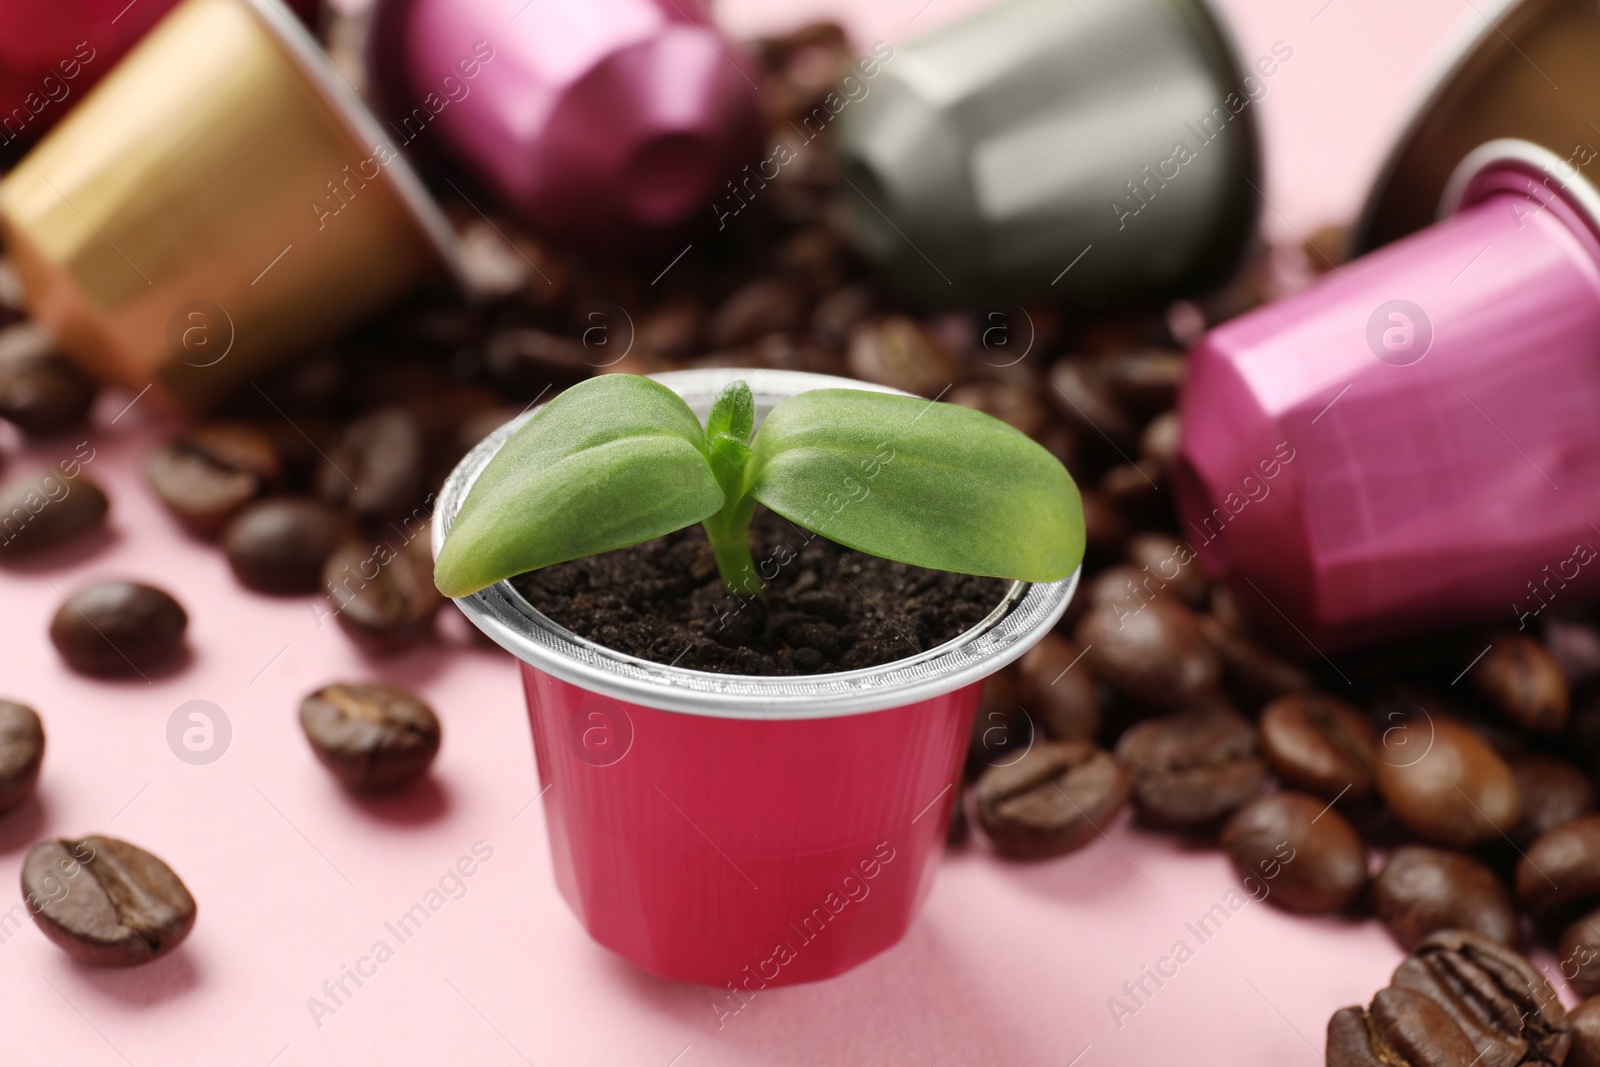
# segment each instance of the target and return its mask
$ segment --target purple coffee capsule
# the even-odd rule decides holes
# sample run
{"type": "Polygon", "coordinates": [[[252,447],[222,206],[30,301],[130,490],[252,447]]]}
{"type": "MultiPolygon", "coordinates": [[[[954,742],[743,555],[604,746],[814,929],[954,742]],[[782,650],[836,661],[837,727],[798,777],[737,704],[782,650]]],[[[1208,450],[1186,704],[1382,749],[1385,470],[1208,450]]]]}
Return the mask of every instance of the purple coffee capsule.
{"type": "Polygon", "coordinates": [[[375,8],[367,61],[379,109],[403,143],[458,166],[532,226],[546,233],[586,246],[612,249],[669,235],[692,221],[713,219],[711,204],[731,174],[760,155],[761,121],[754,70],[691,0],[528,0],[519,7],[504,0],[379,0],[375,8]]]}

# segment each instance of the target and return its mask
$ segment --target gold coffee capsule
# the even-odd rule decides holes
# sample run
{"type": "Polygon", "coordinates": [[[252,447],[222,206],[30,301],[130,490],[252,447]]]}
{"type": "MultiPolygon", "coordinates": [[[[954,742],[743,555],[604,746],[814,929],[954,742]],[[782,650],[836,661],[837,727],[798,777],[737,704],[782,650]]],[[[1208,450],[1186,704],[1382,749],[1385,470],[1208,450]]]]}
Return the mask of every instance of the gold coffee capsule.
{"type": "Polygon", "coordinates": [[[0,227],[35,318],[77,359],[100,378],[192,410],[202,409],[250,381],[274,361],[337,333],[454,260],[451,230],[386,135],[279,0],[184,0],[0,184],[0,227]]]}

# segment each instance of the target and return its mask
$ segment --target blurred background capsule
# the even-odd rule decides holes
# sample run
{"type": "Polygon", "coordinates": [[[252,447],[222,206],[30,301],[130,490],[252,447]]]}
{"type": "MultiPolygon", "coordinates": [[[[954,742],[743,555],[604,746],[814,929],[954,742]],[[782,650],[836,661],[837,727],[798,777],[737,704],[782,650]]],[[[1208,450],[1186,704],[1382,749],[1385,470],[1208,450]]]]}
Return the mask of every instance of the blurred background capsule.
{"type": "Polygon", "coordinates": [[[654,245],[682,227],[713,222],[712,202],[737,170],[760,156],[761,122],[756,83],[739,48],[721,35],[691,0],[529,0],[520,7],[496,0],[382,0],[375,6],[368,51],[371,88],[383,114],[408,147],[465,172],[450,177],[467,196],[485,185],[503,205],[543,232],[586,247],[622,250],[654,245]]]}
{"type": "Polygon", "coordinates": [[[1254,234],[1258,210],[1257,79],[1245,78],[1220,17],[1198,0],[1008,0],[895,48],[840,116],[850,229],[861,250],[906,289],[942,304],[1048,292],[1084,301],[1194,291],[1218,285],[1237,267],[1254,234]]]}

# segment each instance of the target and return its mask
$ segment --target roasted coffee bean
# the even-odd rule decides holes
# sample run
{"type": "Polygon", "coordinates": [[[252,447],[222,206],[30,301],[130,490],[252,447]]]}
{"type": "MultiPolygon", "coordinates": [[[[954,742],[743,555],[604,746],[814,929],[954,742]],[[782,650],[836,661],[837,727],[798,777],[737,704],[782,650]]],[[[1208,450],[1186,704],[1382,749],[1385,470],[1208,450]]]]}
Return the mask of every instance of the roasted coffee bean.
{"type": "Polygon", "coordinates": [[[1392,986],[1424,994],[1445,1010],[1466,1035],[1486,1067],[1515,1067],[1526,1064],[1562,1065],[1571,1042],[1566,1014],[1554,991],[1536,969],[1512,949],[1485,936],[1466,930],[1445,930],[1429,936],[1394,972],[1392,986]]]}
{"type": "Polygon", "coordinates": [[[1129,563],[1154,579],[1162,588],[1195,609],[1206,605],[1209,594],[1209,584],[1191,547],[1169,533],[1149,531],[1130,536],[1125,547],[1129,563]]]}
{"type": "Polygon", "coordinates": [[[1314,681],[1304,670],[1273,653],[1264,644],[1228,628],[1213,615],[1204,614],[1199,617],[1200,630],[1216,651],[1222,663],[1227,687],[1250,707],[1257,707],[1286,695],[1308,691],[1314,687],[1314,681]]]}
{"type": "Polygon", "coordinates": [[[985,381],[956,386],[945,395],[944,401],[978,410],[997,418],[1030,437],[1039,437],[1049,420],[1049,411],[1028,391],[1003,382],[985,381]]]}
{"type": "Polygon", "coordinates": [[[698,349],[706,318],[705,307],[698,299],[688,298],[667,300],[652,307],[640,317],[637,329],[637,342],[641,349],[661,357],[672,358],[687,357],[698,349]]]}
{"type": "Polygon", "coordinates": [[[51,468],[7,483],[0,491],[0,562],[61,544],[102,528],[109,509],[109,501],[103,490],[80,471],[75,477],[68,478],[58,469],[51,468]]]}
{"type": "Polygon", "coordinates": [[[904,315],[891,315],[863,323],[851,332],[847,355],[849,371],[855,377],[930,398],[935,397],[960,379],[963,370],[949,352],[914,320],[904,315]]]}
{"type": "Polygon", "coordinates": [[[1262,752],[1271,768],[1286,784],[1330,800],[1341,795],[1355,801],[1370,796],[1375,787],[1375,770],[1378,759],[1376,739],[1369,722],[1357,709],[1336,698],[1318,692],[1288,695],[1266,706],[1259,721],[1262,752]]]}
{"type": "Polygon", "coordinates": [[[1490,645],[1468,672],[1469,681],[1512,722],[1529,732],[1550,736],[1561,733],[1568,719],[1571,703],[1567,682],[1555,660],[1538,641],[1525,635],[1499,633],[1492,635],[1490,645]]]}
{"type": "Polygon", "coordinates": [[[203,536],[213,536],[243,505],[280,485],[283,479],[283,465],[271,438],[259,429],[247,423],[225,422],[193,426],[173,442],[156,448],[147,459],[147,477],[156,494],[187,528],[203,536]]]}
{"type": "Polygon", "coordinates": [[[1515,945],[1518,932],[1516,915],[1508,889],[1487,865],[1467,854],[1410,844],[1393,852],[1373,884],[1372,901],[1377,915],[1404,951],[1412,951],[1434,932],[1449,929],[1471,930],[1506,945],[1515,945]]]}
{"type": "Polygon", "coordinates": [[[1573,689],[1584,686],[1600,677],[1600,629],[1590,623],[1553,616],[1545,620],[1543,630],[1543,645],[1555,661],[1562,675],[1573,689]]]}
{"type": "Polygon", "coordinates": [[[32,794],[39,773],[45,746],[45,738],[41,722],[32,708],[11,701],[0,700],[0,816],[16,809],[32,794]]]}
{"type": "Polygon", "coordinates": [[[1328,1067],[1467,1067],[1475,1062],[1477,1051],[1468,1037],[1445,1009],[1425,996],[1406,989],[1390,987],[1377,992],[1368,1011],[1352,1006],[1336,1012],[1328,1023],[1325,1057],[1328,1067]]]}
{"type": "Polygon", "coordinates": [[[1048,633],[1023,656],[1018,665],[1018,698],[1047,736],[1057,740],[1087,740],[1095,737],[1101,726],[1101,710],[1094,680],[1087,667],[1081,663],[1082,652],[1074,643],[1055,633],[1048,633]]]}
{"type": "Polygon", "coordinates": [[[1521,803],[1514,776],[1504,760],[1485,742],[1464,725],[1439,713],[1417,715],[1389,727],[1382,734],[1376,767],[1377,786],[1387,804],[1405,825],[1427,841],[1462,849],[1513,831],[1521,815],[1521,803]]]}
{"type": "Polygon", "coordinates": [[[1167,489],[1159,482],[1163,475],[1159,464],[1152,460],[1142,459],[1134,463],[1119,463],[1106,470],[1099,482],[1098,489],[1123,513],[1147,522],[1159,515],[1168,502],[1167,489]]]}
{"type": "Polygon", "coordinates": [[[1128,799],[1128,783],[1125,773],[1111,755],[1087,741],[1038,742],[1016,762],[988,768],[979,779],[976,788],[977,819],[1000,853],[1025,858],[1057,856],[1084,846],[1108,824],[1128,799]]]}
{"type": "Polygon", "coordinates": [[[223,533],[222,544],[235,575],[243,585],[261,592],[284,594],[311,592],[317,590],[324,564],[337,548],[355,535],[350,520],[324,501],[310,498],[274,498],[252,504],[238,514],[223,533]]]}
{"type": "Polygon", "coordinates": [[[125,581],[104,581],[85,586],[64,601],[55,614],[49,630],[51,640],[68,666],[82,672],[100,675],[137,673],[169,663],[181,651],[188,619],[185,611],[171,595],[153,586],[125,581]]]}
{"type": "Polygon", "coordinates": [[[1101,384],[1081,359],[1069,357],[1056,361],[1049,373],[1049,398],[1068,422],[1082,430],[1086,441],[1099,442],[1098,448],[1108,440],[1115,449],[1125,451],[1134,446],[1138,435],[1138,427],[1104,391],[1101,384]]]}
{"type": "Polygon", "coordinates": [[[1080,495],[1083,508],[1087,554],[1092,558],[1110,559],[1121,556],[1128,533],[1127,521],[1118,508],[1102,493],[1091,487],[1080,487],[1080,495]]]}
{"type": "Polygon", "coordinates": [[[0,416],[30,435],[44,435],[59,432],[83,423],[98,389],[91,378],[57,352],[54,344],[44,332],[33,325],[19,324],[0,330],[0,416]]]}
{"type": "Polygon", "coordinates": [[[1561,973],[1575,991],[1586,998],[1600,993],[1600,909],[1580,917],[1569,925],[1561,936],[1558,948],[1561,973]]]}
{"type": "Polygon", "coordinates": [[[1258,758],[1255,729],[1234,711],[1220,706],[1205,706],[1135,724],[1122,735],[1115,749],[1116,756],[1129,773],[1134,804],[1139,816],[1151,824],[1181,828],[1204,826],[1233,811],[1258,791],[1267,777],[1264,763],[1258,758]]]}
{"type": "Polygon", "coordinates": [[[316,488],[321,498],[351,511],[364,520],[399,519],[423,505],[423,486],[427,460],[424,435],[416,420],[402,408],[392,406],[373,411],[350,425],[333,447],[317,475],[316,488]]]}
{"type": "Polygon", "coordinates": [[[1085,660],[1096,677],[1139,704],[1160,708],[1186,707],[1217,688],[1221,671],[1217,654],[1201,633],[1195,613],[1171,597],[1159,597],[1130,612],[1116,603],[1091,606],[1075,627],[1074,638],[1086,651],[1085,660]]]}
{"type": "Polygon", "coordinates": [[[1280,792],[1249,801],[1229,818],[1221,833],[1221,843],[1246,887],[1255,897],[1263,886],[1268,901],[1295,912],[1318,913],[1342,911],[1356,901],[1368,882],[1365,849],[1354,827],[1320,798],[1293,792],[1280,792]]]}
{"type": "Polygon", "coordinates": [[[1105,375],[1112,397],[1127,409],[1147,415],[1153,415],[1174,408],[1187,370],[1187,360],[1181,352],[1159,349],[1147,349],[1117,353],[1105,360],[1105,375]]]}
{"type": "Polygon", "coordinates": [[[334,552],[323,565],[323,584],[339,624],[360,645],[381,655],[397,652],[428,636],[443,600],[433,581],[426,525],[398,550],[385,543],[350,542],[334,552]]]}
{"type": "Polygon", "coordinates": [[[1530,845],[1517,865],[1514,881],[1514,893],[1519,904],[1538,915],[1572,904],[1600,897],[1600,814],[1582,816],[1566,822],[1545,833],[1530,845]]]}
{"type": "Polygon", "coordinates": [[[813,334],[819,341],[837,348],[844,347],[854,329],[872,314],[875,302],[871,287],[865,283],[858,283],[834,291],[822,297],[812,313],[810,327],[813,334]]]}
{"type": "Polygon", "coordinates": [[[1009,760],[1011,753],[1025,748],[1034,741],[1034,721],[1020,703],[1020,693],[1016,668],[1008,667],[991,676],[985,684],[972,728],[966,765],[968,775],[976,776],[986,767],[1009,760]]]}
{"type": "Polygon", "coordinates": [[[1177,456],[1181,433],[1181,425],[1177,411],[1169,411],[1158,416],[1149,423],[1140,435],[1138,447],[1141,456],[1161,464],[1164,470],[1169,470],[1177,456]]]}
{"type": "Polygon", "coordinates": [[[496,381],[516,392],[531,395],[555,385],[566,385],[587,377],[607,360],[594,358],[580,342],[566,336],[534,328],[504,329],[491,335],[485,347],[485,359],[490,373],[496,381]]]}
{"type": "Polygon", "coordinates": [[[101,836],[45,842],[34,847],[24,861],[21,880],[23,894],[38,926],[51,941],[77,960],[100,966],[127,966],[149,962],[175,949],[192,930],[197,912],[195,900],[178,876],[158,857],[125,841],[101,836]]]}
{"type": "Polygon", "coordinates": [[[376,684],[334,684],[307,696],[300,707],[300,723],[318,759],[346,786],[359,791],[388,791],[408,784],[424,774],[439,749],[441,733],[437,716],[424,702],[402,688],[376,684]]]}
{"type": "Polygon", "coordinates": [[[790,279],[778,277],[767,277],[749,282],[729,295],[712,315],[707,327],[708,338],[712,346],[722,348],[744,345],[770,333],[790,333],[798,331],[805,319],[806,299],[803,288],[790,279]]]}
{"type": "Polygon", "coordinates": [[[1595,787],[1584,773],[1565,759],[1540,753],[1526,752],[1511,756],[1508,760],[1517,784],[1522,803],[1522,817],[1512,837],[1520,844],[1525,845],[1565,822],[1594,811],[1597,804],[1595,787]]]}
{"type": "Polygon", "coordinates": [[[1567,1058],[1563,1067],[1600,1067],[1600,997],[1585,1000],[1567,1014],[1572,1037],[1572,1044],[1567,1058]]]}

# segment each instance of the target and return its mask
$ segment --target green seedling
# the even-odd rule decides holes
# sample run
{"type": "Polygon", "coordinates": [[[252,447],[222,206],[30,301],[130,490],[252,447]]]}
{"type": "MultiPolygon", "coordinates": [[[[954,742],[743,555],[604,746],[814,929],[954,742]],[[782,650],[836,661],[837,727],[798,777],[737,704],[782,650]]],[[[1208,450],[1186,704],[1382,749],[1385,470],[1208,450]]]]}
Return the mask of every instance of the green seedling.
{"type": "Polygon", "coordinates": [[[704,527],[728,592],[757,595],[763,588],[751,552],[748,526],[757,503],[815,533],[862,552],[927,568],[1037,582],[1063,579],[1080,564],[1085,543],[1081,500],[1069,473],[1046,450],[1009,425],[973,409],[906,396],[847,389],[822,389],[797,394],[774,407],[755,434],[755,403],[747,383],[735,380],[717,397],[704,427],[681,397],[646,377],[618,374],[592,378],[557,396],[506,441],[467,494],[436,562],[435,583],[449,597],[464,597],[510,576],[573,559],[637,544],[700,522],[704,527]]]}

